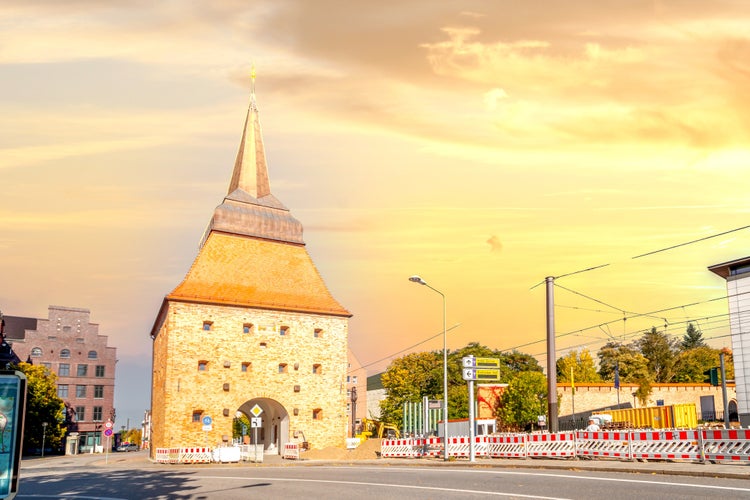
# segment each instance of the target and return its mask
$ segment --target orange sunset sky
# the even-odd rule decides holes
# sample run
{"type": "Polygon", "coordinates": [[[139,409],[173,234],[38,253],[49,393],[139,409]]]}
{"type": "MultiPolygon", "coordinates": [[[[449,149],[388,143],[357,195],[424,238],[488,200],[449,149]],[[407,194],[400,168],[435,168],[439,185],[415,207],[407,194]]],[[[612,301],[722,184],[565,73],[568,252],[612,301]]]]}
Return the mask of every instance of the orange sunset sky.
{"type": "Polygon", "coordinates": [[[4,1],[0,5],[0,221],[0,308],[5,314],[46,318],[49,304],[87,308],[119,354],[116,402],[119,419],[139,422],[149,404],[151,340],[148,335],[163,297],[185,277],[212,212],[226,194],[249,99],[251,66],[257,66],[256,88],[273,192],[304,225],[308,249],[334,296],[351,311],[350,347],[372,374],[384,369],[395,352],[442,349],[442,305],[440,296],[407,280],[416,273],[447,296],[448,339],[451,350],[475,341],[496,349],[519,348],[545,362],[545,297],[542,279],[605,264],[604,268],[560,278],[555,292],[558,357],[583,345],[594,352],[609,339],[631,341],[653,325],[681,337],[687,321],[695,321],[713,347],[730,346],[725,283],[705,267],[750,255],[750,228],[750,216],[747,174],[750,161],[750,11],[745,1],[287,1],[4,1]],[[704,238],[709,239],[636,259],[637,255],[704,238]]]}

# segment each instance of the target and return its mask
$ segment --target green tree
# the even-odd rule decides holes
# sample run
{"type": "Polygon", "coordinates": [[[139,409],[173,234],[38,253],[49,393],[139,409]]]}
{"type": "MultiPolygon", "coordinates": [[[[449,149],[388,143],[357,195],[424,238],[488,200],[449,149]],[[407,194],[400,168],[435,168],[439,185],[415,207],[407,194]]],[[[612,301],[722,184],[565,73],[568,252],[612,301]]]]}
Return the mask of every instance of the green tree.
{"type": "Polygon", "coordinates": [[[689,323],[686,329],[686,332],[681,342],[680,347],[683,352],[692,349],[700,347],[705,347],[706,344],[702,336],[702,332],[695,327],[693,323],[689,323]]]}
{"type": "Polygon", "coordinates": [[[557,360],[556,364],[557,370],[557,380],[561,382],[571,382],[571,371],[573,374],[573,379],[574,383],[578,383],[601,382],[601,377],[597,371],[594,361],[588,349],[583,349],[580,353],[577,351],[572,351],[557,360]]]}
{"type": "MultiPolygon", "coordinates": [[[[420,402],[425,396],[431,399],[443,399],[443,354],[442,350],[433,352],[412,353],[395,360],[380,377],[387,394],[386,399],[380,402],[382,420],[395,425],[401,425],[403,414],[403,403],[408,402],[420,402]]],[[[468,386],[462,375],[462,358],[467,356],[497,358],[500,362],[499,373],[499,383],[507,383],[522,371],[543,371],[536,359],[529,355],[515,351],[507,353],[492,349],[476,342],[472,342],[461,348],[448,353],[448,383],[449,419],[468,418],[468,386]]]]}
{"type": "Polygon", "coordinates": [[[675,363],[677,359],[677,342],[665,333],[658,331],[654,326],[650,331],[646,332],[640,339],[636,340],[635,345],[643,356],[648,360],[647,366],[654,382],[661,383],[666,383],[671,382],[675,374],[674,369],[675,363]]]}
{"type": "Polygon", "coordinates": [[[385,422],[400,426],[403,418],[403,402],[420,402],[424,396],[436,400],[442,393],[442,378],[443,359],[441,351],[433,351],[408,354],[393,361],[380,378],[388,396],[380,403],[381,413],[381,419],[385,422]]]}
{"type": "Polygon", "coordinates": [[[497,415],[508,430],[521,430],[536,422],[538,415],[547,415],[547,384],[546,377],[540,372],[533,371],[520,373],[510,381],[508,386],[501,396],[497,411],[497,415]]]}
{"type": "Polygon", "coordinates": [[[633,346],[611,341],[604,345],[599,351],[597,355],[599,358],[599,373],[603,380],[608,381],[614,381],[614,377],[615,367],[617,366],[621,382],[633,383],[644,378],[649,378],[648,365],[648,360],[636,349],[633,346]]]}
{"type": "Polygon", "coordinates": [[[639,385],[636,395],[643,404],[645,404],[651,392],[653,377],[648,367],[648,360],[633,345],[626,345],[616,342],[609,342],[598,351],[600,362],[599,373],[604,381],[614,381],[615,366],[617,367],[621,383],[635,383],[639,385]]]}
{"type": "Polygon", "coordinates": [[[38,366],[22,362],[14,368],[24,373],[27,379],[27,396],[23,445],[23,450],[41,449],[44,432],[44,446],[58,449],[62,447],[62,440],[66,430],[64,426],[65,406],[63,400],[58,397],[56,385],[57,376],[44,366],[38,366]],[[48,423],[45,430],[43,423],[48,423]]]}

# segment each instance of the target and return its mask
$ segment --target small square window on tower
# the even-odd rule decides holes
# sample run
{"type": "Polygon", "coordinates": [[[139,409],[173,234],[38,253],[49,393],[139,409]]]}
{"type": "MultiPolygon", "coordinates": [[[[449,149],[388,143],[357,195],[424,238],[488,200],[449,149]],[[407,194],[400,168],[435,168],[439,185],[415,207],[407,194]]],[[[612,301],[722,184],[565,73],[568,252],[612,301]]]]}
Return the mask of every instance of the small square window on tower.
{"type": "Polygon", "coordinates": [[[281,326],[279,332],[281,336],[285,336],[288,335],[289,331],[289,327],[287,326],[281,326]]]}
{"type": "Polygon", "coordinates": [[[322,337],[323,332],[322,329],[318,328],[314,329],[314,338],[318,338],[322,337]]]}
{"type": "Polygon", "coordinates": [[[243,333],[248,334],[254,333],[254,325],[250,323],[245,323],[243,326],[243,333]]]}
{"type": "Polygon", "coordinates": [[[318,375],[322,374],[322,365],[320,364],[313,364],[312,371],[312,373],[318,375]]]}
{"type": "Polygon", "coordinates": [[[280,363],[278,366],[278,373],[287,373],[288,371],[288,365],[285,363],[280,363]]]}
{"type": "Polygon", "coordinates": [[[201,422],[202,412],[202,410],[194,410],[192,413],[192,422],[201,422]]]}
{"type": "Polygon", "coordinates": [[[249,372],[251,369],[252,364],[249,362],[243,362],[241,365],[241,371],[244,372],[249,372]]]}
{"type": "Polygon", "coordinates": [[[318,408],[314,409],[313,410],[313,420],[322,420],[323,416],[323,412],[322,409],[318,408]]]}
{"type": "Polygon", "coordinates": [[[203,330],[206,331],[210,331],[212,330],[213,322],[209,321],[204,321],[203,324],[203,330]]]}
{"type": "Polygon", "coordinates": [[[198,371],[206,371],[207,369],[208,362],[204,360],[202,360],[198,362],[198,371]]]}

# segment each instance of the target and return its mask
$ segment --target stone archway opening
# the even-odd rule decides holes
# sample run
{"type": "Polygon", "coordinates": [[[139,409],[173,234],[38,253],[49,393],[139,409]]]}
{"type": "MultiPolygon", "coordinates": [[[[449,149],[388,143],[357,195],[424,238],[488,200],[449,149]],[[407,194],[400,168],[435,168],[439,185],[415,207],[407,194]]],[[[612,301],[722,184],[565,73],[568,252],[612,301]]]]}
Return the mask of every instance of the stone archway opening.
{"type": "Polygon", "coordinates": [[[278,401],[268,398],[254,398],[242,404],[237,411],[242,421],[246,421],[251,424],[247,430],[248,434],[241,439],[248,444],[262,444],[265,454],[278,454],[290,440],[289,431],[289,415],[285,408],[278,401]],[[252,427],[253,418],[260,419],[260,427],[252,427]],[[256,406],[262,410],[257,418],[253,410],[256,406]]]}

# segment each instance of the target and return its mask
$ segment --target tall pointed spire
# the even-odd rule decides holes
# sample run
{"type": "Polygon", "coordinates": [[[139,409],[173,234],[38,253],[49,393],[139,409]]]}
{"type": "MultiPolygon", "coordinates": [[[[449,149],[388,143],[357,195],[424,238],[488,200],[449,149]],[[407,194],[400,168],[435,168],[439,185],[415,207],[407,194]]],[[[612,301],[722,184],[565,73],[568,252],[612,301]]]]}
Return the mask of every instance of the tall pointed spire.
{"type": "Polygon", "coordinates": [[[254,64],[251,71],[252,86],[251,91],[251,97],[241,141],[236,159],[232,177],[227,194],[230,194],[237,189],[241,189],[257,199],[271,194],[268,172],[255,94],[255,69],[254,64]]]}
{"type": "Polygon", "coordinates": [[[216,232],[304,245],[302,224],[291,215],[288,208],[271,193],[268,171],[255,96],[255,70],[253,65],[251,98],[243,133],[227,195],[221,204],[217,206],[199,247],[204,245],[212,232],[216,232]]]}

